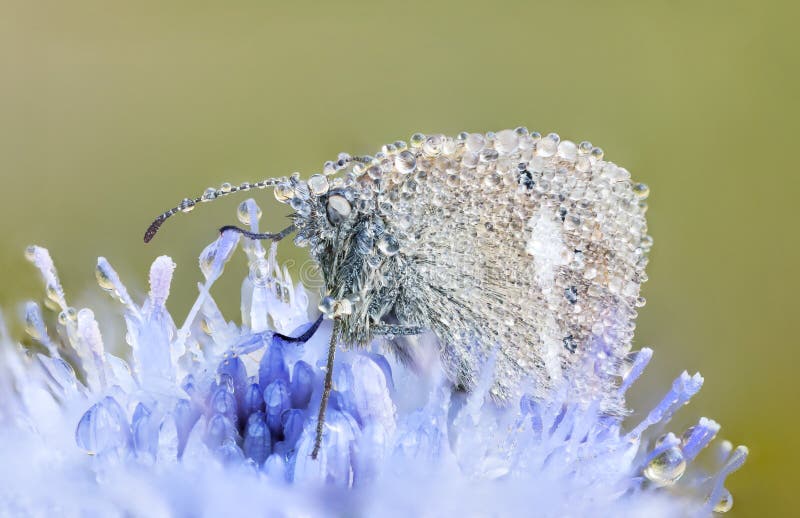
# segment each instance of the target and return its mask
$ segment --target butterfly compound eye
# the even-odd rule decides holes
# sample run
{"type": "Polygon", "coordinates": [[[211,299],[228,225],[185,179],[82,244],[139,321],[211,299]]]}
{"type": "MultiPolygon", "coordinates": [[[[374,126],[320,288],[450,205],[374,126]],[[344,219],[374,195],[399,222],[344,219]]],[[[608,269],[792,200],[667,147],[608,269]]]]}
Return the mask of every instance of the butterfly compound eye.
{"type": "Polygon", "coordinates": [[[331,195],[327,201],[327,217],[330,223],[337,226],[348,218],[352,211],[352,207],[345,197],[338,195],[331,195]]]}

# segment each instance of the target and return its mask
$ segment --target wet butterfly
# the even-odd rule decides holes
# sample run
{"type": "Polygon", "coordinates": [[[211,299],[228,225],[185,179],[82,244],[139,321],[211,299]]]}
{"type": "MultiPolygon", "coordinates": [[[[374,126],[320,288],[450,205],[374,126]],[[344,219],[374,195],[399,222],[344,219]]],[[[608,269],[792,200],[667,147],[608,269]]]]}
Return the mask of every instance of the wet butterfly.
{"type": "MultiPolygon", "coordinates": [[[[337,343],[364,348],[376,336],[398,337],[432,331],[438,338],[442,363],[452,383],[469,391],[491,364],[492,396],[501,402],[510,399],[525,381],[534,394],[542,396],[567,373],[586,379],[576,384],[589,394],[601,395],[605,411],[617,411],[621,404],[609,380],[621,371],[632,338],[637,308],[645,303],[639,295],[651,242],[645,221],[647,186],[631,182],[629,171],[603,159],[603,151],[587,142],[579,144],[520,128],[492,133],[462,133],[454,137],[414,134],[408,143],[399,141],[386,145],[372,157],[340,154],[337,160],[325,163],[322,172],[302,181],[300,174],[208,190],[159,216],[145,233],[145,243],[151,240],[167,217],[229,194],[271,187],[277,200],[292,207],[292,224],[279,232],[256,234],[231,226],[222,227],[254,239],[281,240],[293,234],[295,245],[308,248],[325,281],[319,310],[334,322],[314,454],[319,450],[337,343]],[[599,371],[611,376],[591,375],[599,371]]],[[[413,347],[403,340],[387,341],[399,358],[414,361],[413,347]]],[[[296,340],[308,340],[321,320],[315,326],[296,340]]]]}

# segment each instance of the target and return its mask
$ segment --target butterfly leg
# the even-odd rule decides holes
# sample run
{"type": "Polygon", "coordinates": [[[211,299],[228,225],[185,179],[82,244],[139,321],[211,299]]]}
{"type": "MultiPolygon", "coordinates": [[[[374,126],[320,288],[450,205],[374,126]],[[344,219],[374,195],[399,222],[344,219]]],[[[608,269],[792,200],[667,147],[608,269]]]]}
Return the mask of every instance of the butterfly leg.
{"type": "Polygon", "coordinates": [[[311,458],[316,460],[321,447],[325,416],[328,402],[332,388],[332,382],[335,352],[336,352],[337,335],[336,322],[334,322],[334,328],[331,337],[328,353],[326,368],[324,387],[320,404],[317,424],[316,429],[315,443],[311,454],[311,458]]]}
{"type": "MultiPolygon", "coordinates": [[[[314,446],[311,455],[312,459],[316,460],[321,448],[325,415],[332,387],[333,368],[336,349],[336,322],[334,322],[334,328],[329,346],[326,368],[326,373],[322,397],[320,403],[314,446]]],[[[374,329],[375,334],[390,335],[413,335],[425,333],[426,329],[420,326],[412,326],[389,324],[376,326],[374,329]]],[[[318,327],[321,317],[313,327],[303,335],[308,334],[313,328],[318,327]]]]}

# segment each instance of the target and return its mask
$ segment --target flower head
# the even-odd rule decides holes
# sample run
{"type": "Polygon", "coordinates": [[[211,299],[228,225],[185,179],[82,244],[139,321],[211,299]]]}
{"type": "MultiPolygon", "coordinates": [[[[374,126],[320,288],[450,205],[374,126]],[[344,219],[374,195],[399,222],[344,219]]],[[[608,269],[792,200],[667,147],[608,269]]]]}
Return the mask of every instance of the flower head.
{"type": "MultiPolygon", "coordinates": [[[[601,398],[589,401],[576,381],[564,378],[545,398],[524,396],[502,407],[487,397],[491,383],[487,381],[468,394],[454,392],[436,364],[428,372],[411,372],[393,357],[382,355],[380,341],[365,350],[346,351],[338,356],[320,457],[311,459],[330,325],[327,321],[307,343],[289,343],[282,337],[299,335],[310,326],[308,293],[276,261],[274,245],[268,252],[257,242],[226,232],[202,252],[199,265],[205,279],[189,314],[177,322],[166,308],[175,264],[169,257],[157,257],[150,270],[150,292],[144,301],[135,301],[107,260],[98,259],[97,282],[122,307],[128,351],[124,359],[111,353],[119,348],[102,336],[94,312],[70,307],[49,252],[33,246],[26,253],[45,279],[46,305],[57,313],[56,333],[49,332],[40,306],[32,301],[25,306],[26,331],[39,345],[27,350],[13,343],[3,327],[0,352],[0,448],[7,465],[0,481],[0,504],[11,512],[68,514],[209,515],[256,509],[261,514],[324,516],[355,513],[366,515],[509,515],[523,512],[540,516],[640,516],[702,515],[729,509],[733,499],[724,486],[725,478],[744,463],[748,449],[723,442],[716,448],[717,466],[710,474],[698,468],[695,458],[716,436],[720,425],[706,417],[679,434],[664,431],[674,413],[700,389],[704,378],[684,372],[642,421],[626,429],[622,416],[603,412],[601,398]],[[210,290],[239,246],[246,253],[250,275],[242,282],[241,325],[224,318],[210,290]]],[[[648,364],[653,351],[644,349],[630,355],[617,386],[621,399],[648,364]]],[[[256,232],[259,210],[251,199],[240,207],[256,232]]],[[[424,340],[416,347],[436,347],[424,340]]]]}

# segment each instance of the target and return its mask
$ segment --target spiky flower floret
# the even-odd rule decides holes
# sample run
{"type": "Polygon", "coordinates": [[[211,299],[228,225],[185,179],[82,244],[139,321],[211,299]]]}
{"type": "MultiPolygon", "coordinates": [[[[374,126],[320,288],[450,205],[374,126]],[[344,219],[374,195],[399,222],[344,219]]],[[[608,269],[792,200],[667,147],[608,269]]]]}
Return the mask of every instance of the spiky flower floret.
{"type": "MultiPolygon", "coordinates": [[[[724,486],[725,477],[744,463],[748,449],[724,441],[717,448],[717,467],[709,475],[696,466],[695,458],[715,437],[720,425],[704,417],[679,436],[663,430],[675,411],[687,403],[703,384],[700,375],[681,374],[661,401],[637,426],[623,428],[623,416],[603,414],[594,400],[565,380],[544,400],[524,396],[510,406],[498,407],[488,396],[489,380],[467,395],[452,391],[434,358],[427,372],[412,372],[382,353],[378,342],[369,350],[345,352],[338,357],[320,457],[310,459],[321,391],[329,322],[305,344],[287,343],[277,333],[294,336],[308,326],[308,295],[276,262],[274,247],[267,253],[258,242],[243,242],[251,272],[242,285],[242,325],[225,320],[209,291],[240,242],[237,234],[225,233],[201,253],[200,264],[205,280],[189,313],[179,326],[165,308],[175,265],[169,257],[158,257],[151,267],[149,296],[139,305],[104,258],[98,259],[97,280],[123,306],[129,361],[109,353],[92,310],[70,308],[48,251],[31,246],[26,253],[45,279],[47,305],[58,313],[55,337],[48,332],[40,306],[32,301],[25,308],[26,330],[39,345],[26,350],[12,342],[3,326],[0,371],[0,455],[5,465],[0,476],[0,506],[13,514],[199,516],[241,511],[273,516],[365,515],[374,516],[534,515],[539,516],[658,516],[705,515],[729,509],[733,499],[724,486]]],[[[644,348],[631,356],[618,390],[623,395],[644,370],[653,352],[644,348]]],[[[254,202],[247,201],[244,213],[256,214],[254,202]]]]}

